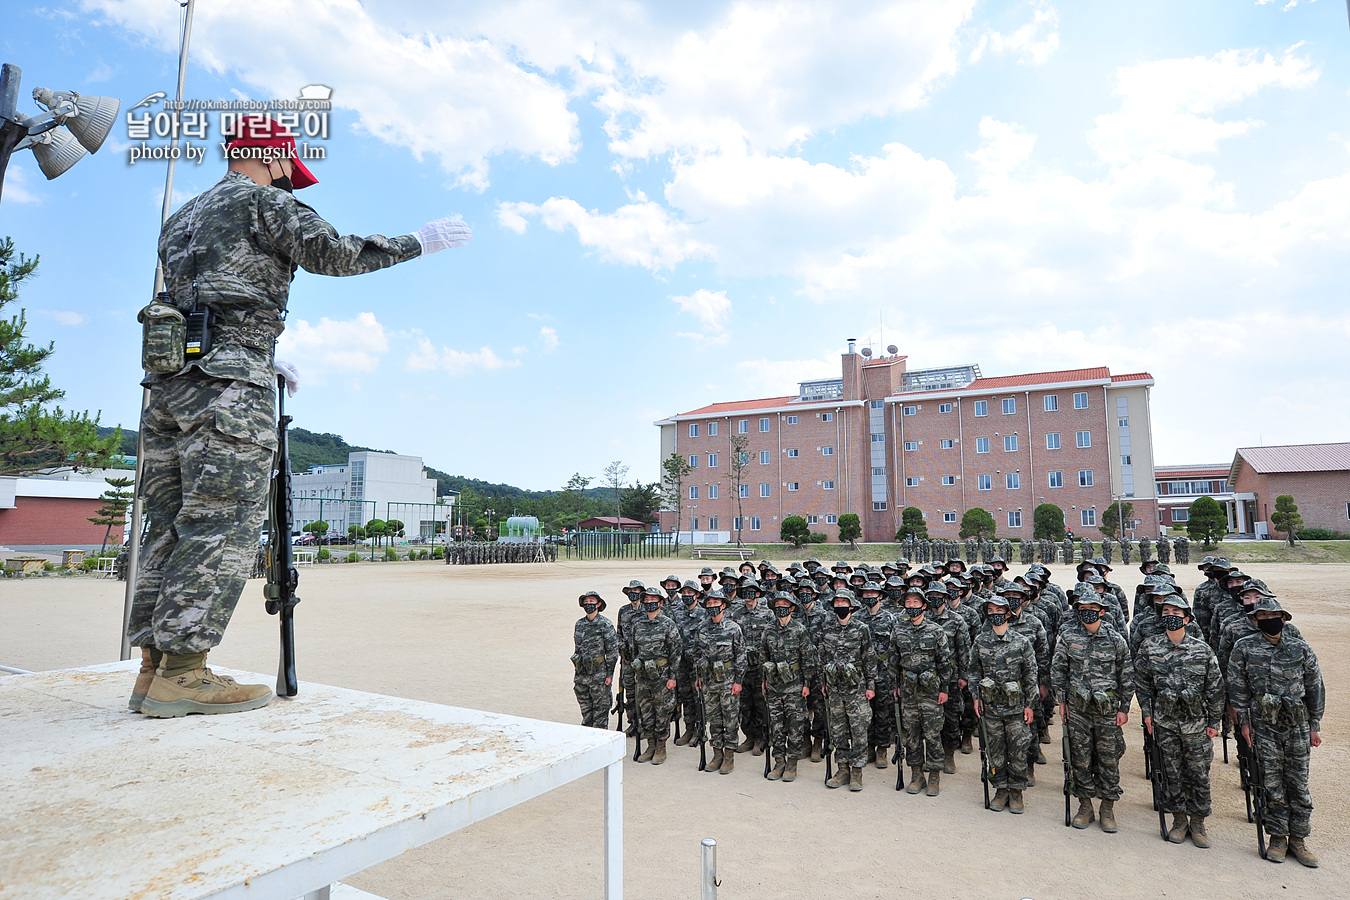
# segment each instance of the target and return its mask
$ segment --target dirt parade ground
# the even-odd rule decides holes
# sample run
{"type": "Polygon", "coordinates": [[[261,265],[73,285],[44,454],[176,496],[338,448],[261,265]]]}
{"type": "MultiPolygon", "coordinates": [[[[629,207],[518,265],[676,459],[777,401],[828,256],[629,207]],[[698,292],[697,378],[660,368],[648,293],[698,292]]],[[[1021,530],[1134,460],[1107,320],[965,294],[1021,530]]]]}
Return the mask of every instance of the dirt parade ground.
{"type": "MultiPolygon", "coordinates": [[[[1127,725],[1118,834],[1065,828],[1058,716],[1023,817],[983,810],[978,755],[957,755],[958,774],[944,778],[937,799],[894,791],[895,769],[866,769],[863,792],[826,790],[823,763],[801,762],[798,781],[786,785],[763,779],[763,758],[742,754],[730,776],[698,772],[698,749],[669,745],[669,761],[661,767],[624,762],[625,895],[643,900],[697,896],[700,838],[718,840],[721,896],[727,898],[1191,898],[1350,897],[1347,869],[1350,767],[1345,684],[1350,677],[1350,565],[1244,565],[1273,588],[1319,657],[1328,691],[1322,746],[1312,751],[1313,848],[1322,868],[1310,871],[1292,859],[1278,866],[1258,858],[1254,827],[1247,824],[1235,752],[1226,766],[1216,740],[1210,850],[1161,842],[1144,766],[1137,704],[1127,725]]],[[[452,567],[430,562],[323,566],[303,569],[297,615],[299,673],[305,681],[561,722],[580,722],[569,659],[579,593],[595,588],[607,599],[612,620],[624,600],[619,587],[634,577],[653,585],[668,573],[693,578],[702,564],[685,560],[452,567]]],[[[354,885],[387,898],[599,897],[603,881],[603,782],[598,773],[348,879],[354,885]]],[[[43,578],[0,583],[0,664],[36,670],[88,665],[117,659],[123,584],[88,578],[43,578]]],[[[211,656],[220,665],[266,673],[276,671],[277,621],[264,613],[260,582],[250,582],[224,642],[211,656]]],[[[1200,579],[1192,565],[1175,567],[1188,595],[1200,579]]],[[[1138,572],[1123,565],[1113,574],[1131,596],[1138,572]]],[[[175,720],[145,719],[149,730],[174,728],[175,720]]],[[[1060,565],[1053,580],[1067,588],[1073,575],[1060,565]]]]}

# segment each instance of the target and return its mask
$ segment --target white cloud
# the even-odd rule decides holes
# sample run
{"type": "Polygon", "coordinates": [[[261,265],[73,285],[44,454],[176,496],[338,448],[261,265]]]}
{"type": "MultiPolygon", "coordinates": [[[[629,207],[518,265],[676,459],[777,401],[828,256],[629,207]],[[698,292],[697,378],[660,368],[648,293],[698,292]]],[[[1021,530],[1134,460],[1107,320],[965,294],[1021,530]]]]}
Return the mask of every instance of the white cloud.
{"type": "Polygon", "coordinates": [[[972,63],[980,60],[986,52],[995,56],[1014,55],[1021,64],[1043,65],[1059,47],[1058,15],[1046,0],[1032,0],[1032,18],[1026,24],[1007,34],[987,29],[979,38],[969,57],[972,63]]]}
{"type": "Polygon", "coordinates": [[[85,321],[85,316],[74,311],[54,310],[38,310],[39,314],[52,319],[61,325],[70,326],[77,326],[81,324],[85,321]]]}
{"type": "Polygon", "coordinates": [[[30,159],[30,153],[24,152],[13,156],[5,172],[2,195],[5,203],[29,203],[36,204],[42,202],[42,197],[34,192],[30,186],[30,176],[21,163],[28,163],[30,159]]]}
{"type": "Polygon", "coordinates": [[[327,383],[328,377],[346,376],[359,372],[377,371],[381,357],[388,351],[388,340],[383,326],[371,312],[363,312],[349,320],[333,320],[323,316],[315,326],[302,319],[289,322],[278,340],[277,356],[297,365],[306,384],[321,385],[327,383]]]}
{"type": "Polygon", "coordinates": [[[678,305],[682,311],[695,316],[708,328],[714,331],[722,331],[732,310],[732,305],[724,290],[716,292],[698,288],[693,294],[686,296],[673,296],[669,298],[678,305]]]}
{"type": "Polygon", "coordinates": [[[405,367],[412,371],[444,371],[452,375],[464,375],[474,371],[491,371],[521,365],[520,359],[503,360],[489,347],[485,346],[476,351],[462,351],[446,347],[437,349],[430,339],[420,335],[417,339],[415,350],[409,355],[405,367]]]}
{"type": "Polygon", "coordinates": [[[737,361],[734,368],[737,376],[737,390],[746,398],[789,395],[796,392],[798,382],[812,379],[838,377],[840,372],[840,364],[838,356],[812,359],[784,360],[761,359],[737,361]]]}
{"type": "Polygon", "coordinates": [[[608,214],[586,209],[568,197],[553,197],[540,204],[509,202],[498,205],[498,220],[503,226],[519,234],[524,232],[528,224],[527,215],[536,217],[551,230],[559,233],[569,227],[575,229],[578,239],[583,246],[596,248],[609,261],[643,266],[654,271],[672,268],[683,260],[711,255],[708,247],[690,237],[690,226],[675,219],[665,207],[650,201],[627,204],[608,214]]]}
{"type": "Polygon", "coordinates": [[[540,339],[543,344],[545,353],[551,352],[559,346],[560,342],[555,328],[547,327],[541,327],[539,331],[540,339]]]}

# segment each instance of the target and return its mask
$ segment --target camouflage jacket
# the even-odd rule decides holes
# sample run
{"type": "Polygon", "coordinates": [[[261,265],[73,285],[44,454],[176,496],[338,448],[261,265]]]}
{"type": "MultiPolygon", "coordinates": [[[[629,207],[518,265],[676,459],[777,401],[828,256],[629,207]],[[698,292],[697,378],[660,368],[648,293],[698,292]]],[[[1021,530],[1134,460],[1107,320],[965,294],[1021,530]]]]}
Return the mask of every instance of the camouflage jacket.
{"type": "Polygon", "coordinates": [[[649,681],[662,681],[676,678],[682,653],[682,641],[678,628],[666,617],[658,615],[650,620],[645,614],[631,624],[628,640],[630,659],[638,676],[649,681]]]}
{"type": "Polygon", "coordinates": [[[701,626],[696,636],[696,670],[700,679],[711,684],[743,684],[747,666],[747,657],[742,630],[736,623],[729,620],[724,614],[722,622],[716,622],[709,618],[701,626]]]}
{"type": "Polygon", "coordinates": [[[597,615],[593,621],[583,616],[574,625],[574,653],[572,657],[576,680],[603,680],[612,677],[618,658],[619,643],[617,633],[612,623],[602,615],[597,615]]]}
{"type": "MultiPolygon", "coordinates": [[[[1020,612],[1016,616],[1010,617],[1008,621],[1012,630],[1016,631],[1026,637],[1031,644],[1036,657],[1038,677],[1038,685],[1050,686],[1050,667],[1052,656],[1049,647],[1049,639],[1039,618],[1020,612]]],[[[989,629],[987,622],[983,627],[989,629]]]]}
{"type": "Polygon", "coordinates": [[[1140,648],[1135,663],[1135,684],[1142,715],[1153,720],[1156,727],[1185,734],[1200,734],[1207,728],[1220,728],[1226,698],[1223,678],[1216,655],[1201,638],[1188,632],[1177,645],[1164,633],[1147,639],[1140,648]]]}
{"type": "Polygon", "coordinates": [[[1045,630],[1048,644],[1048,653],[1053,656],[1060,620],[1057,610],[1052,610],[1050,603],[1042,603],[1038,601],[1030,602],[1023,608],[1023,613],[1035,616],[1040,620],[1045,630]]]}
{"type": "Polygon", "coordinates": [[[1207,634],[1212,647],[1217,651],[1221,645],[1223,632],[1226,625],[1234,620],[1245,619],[1246,615],[1240,603],[1228,591],[1223,591],[1221,596],[1217,595],[1210,622],[1210,627],[1207,634]]]}
{"type": "Polygon", "coordinates": [[[775,618],[763,632],[761,646],[763,681],[767,689],[781,693],[794,691],[799,694],[803,686],[809,685],[815,675],[815,652],[805,626],[791,619],[785,627],[775,618]]]}
{"type": "Polygon", "coordinates": [[[922,624],[915,626],[911,619],[899,625],[892,636],[892,647],[889,670],[891,684],[901,689],[905,698],[935,698],[939,692],[947,692],[950,685],[956,681],[958,670],[948,630],[926,615],[922,624]]]}
{"type": "Polygon", "coordinates": [[[639,618],[646,618],[639,605],[629,602],[620,608],[617,615],[617,631],[620,639],[621,657],[626,662],[632,660],[629,651],[629,640],[634,622],[639,618]]]}
{"type": "Polygon", "coordinates": [[[1122,618],[1120,633],[1125,633],[1125,625],[1131,615],[1131,608],[1127,597],[1122,587],[1118,584],[1107,581],[1107,591],[1114,596],[1122,618]]]}
{"type": "Polygon", "coordinates": [[[758,680],[761,658],[763,633],[774,620],[772,613],[768,611],[763,602],[763,598],[760,598],[753,610],[742,606],[736,615],[728,613],[741,628],[745,640],[746,650],[751,668],[747,673],[752,682],[758,680]]]}
{"type": "Polygon", "coordinates": [[[1029,641],[1010,627],[1001,638],[990,627],[979,632],[971,649],[969,665],[965,676],[973,696],[988,707],[989,715],[1006,716],[1018,714],[1039,699],[1035,653],[1029,641]]]}
{"type": "Polygon", "coordinates": [[[1127,619],[1121,608],[1121,602],[1109,588],[1105,593],[1100,594],[1099,598],[1105,609],[1102,617],[1114,630],[1123,635],[1127,633],[1127,619]]]}
{"type": "MultiPolygon", "coordinates": [[[[159,253],[168,291],[181,311],[209,306],[214,316],[213,349],[190,365],[215,378],[244,381],[262,388],[275,388],[272,360],[273,343],[283,330],[290,285],[297,267],[321,275],[346,276],[374,271],[418,257],[422,251],[416,236],[341,236],[311,208],[287,192],[257,183],[239,172],[229,172],[213,186],[169,216],[159,238],[159,253]]],[[[171,376],[150,376],[146,384],[171,376]]]]}
{"type": "Polygon", "coordinates": [[[666,607],[669,616],[676,625],[681,635],[683,652],[687,655],[686,663],[691,662],[697,631],[707,619],[706,610],[696,604],[691,608],[686,608],[682,602],[667,602],[666,607]]]}
{"type": "Polygon", "coordinates": [[[818,664],[822,679],[829,688],[840,692],[875,690],[877,675],[874,649],[869,629],[854,616],[846,625],[837,621],[827,624],[818,647],[818,664]]]}
{"type": "Polygon", "coordinates": [[[944,609],[941,614],[934,616],[930,613],[930,618],[947,632],[949,644],[952,652],[953,681],[965,678],[965,672],[969,664],[969,658],[972,642],[965,620],[953,611],[944,609]]]}
{"type": "MultiPolygon", "coordinates": [[[[1261,633],[1247,615],[1235,615],[1228,618],[1219,633],[1219,642],[1215,648],[1222,671],[1226,672],[1231,660],[1232,652],[1238,641],[1248,636],[1261,633]]],[[[1281,633],[1301,639],[1301,631],[1290,622],[1286,622],[1281,633]]]]}
{"type": "Polygon", "coordinates": [[[1209,634],[1211,622],[1220,594],[1228,593],[1212,579],[1208,579],[1197,587],[1193,593],[1191,604],[1195,621],[1199,623],[1202,633],[1209,634]]]}
{"type": "Polygon", "coordinates": [[[1306,723],[1310,731],[1320,731],[1320,723],[1325,710],[1325,689],[1316,655],[1305,641],[1286,633],[1274,644],[1261,632],[1240,640],[1234,648],[1227,671],[1229,700],[1241,723],[1250,723],[1254,719],[1263,725],[1281,729],[1306,723]]]}
{"type": "Polygon", "coordinates": [[[1061,619],[1070,608],[1066,594],[1062,588],[1052,582],[1047,582],[1042,592],[1043,596],[1052,598],[1054,602],[1058,604],[1061,614],[1061,619]]]}
{"type": "Polygon", "coordinates": [[[855,613],[855,620],[867,626],[872,639],[877,674],[876,680],[883,690],[894,686],[889,670],[892,647],[891,643],[893,634],[897,628],[901,627],[901,623],[897,616],[887,610],[882,606],[876,615],[871,614],[866,607],[855,613]]]}
{"type": "MultiPolygon", "coordinates": [[[[1144,642],[1165,633],[1160,617],[1151,606],[1146,608],[1135,616],[1130,625],[1128,641],[1132,659],[1138,659],[1140,649],[1144,642]]],[[[1204,634],[1194,620],[1186,625],[1186,634],[1204,642],[1204,634]]]]}
{"type": "Polygon", "coordinates": [[[1134,689],[1133,669],[1126,641],[1119,633],[1104,623],[1093,633],[1076,620],[1061,632],[1051,668],[1051,689],[1058,702],[1067,702],[1074,711],[1094,716],[1104,716],[1118,712],[1128,712],[1134,689]]]}

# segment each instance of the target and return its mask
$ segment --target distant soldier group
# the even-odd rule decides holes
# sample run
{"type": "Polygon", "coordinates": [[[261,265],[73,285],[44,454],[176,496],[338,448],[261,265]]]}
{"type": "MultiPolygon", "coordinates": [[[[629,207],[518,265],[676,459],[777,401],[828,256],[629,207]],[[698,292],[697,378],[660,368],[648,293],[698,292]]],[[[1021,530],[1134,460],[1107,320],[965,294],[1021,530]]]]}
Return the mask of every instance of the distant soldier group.
{"type": "Polygon", "coordinates": [[[670,574],[657,588],[631,580],[615,628],[601,615],[606,604],[594,590],[578,598],[586,615],[575,624],[574,685],[585,726],[608,728],[615,665],[621,684],[614,710],[635,741],[635,761],[662,765],[673,722],[676,746],[703,746],[701,769],[731,775],[737,753],[765,756],[765,778],[792,782],[801,759],[826,763],[826,787],[862,791],[864,769],[898,765],[897,791],[909,767],[908,794],[940,795],[942,775],[956,773],[956,754],[970,754],[978,732],[986,808],[1022,814],[1057,710],[1062,726],[1066,826],[1117,831],[1115,803],[1122,796],[1119,769],[1133,699],[1140,701],[1147,766],[1165,840],[1207,848],[1213,739],[1235,730],[1242,782],[1265,859],[1281,863],[1288,853],[1309,867],[1318,863],[1307,843],[1312,805],[1308,789],[1309,748],[1318,746],[1325,696],[1317,658],[1264,582],[1249,578],[1222,558],[1206,557],[1199,567],[1207,579],[1188,600],[1165,563],[1141,545],[1143,578],[1131,603],[1104,554],[1077,563],[1075,586],[1067,593],[1050,581],[1050,567],[1039,561],[1011,579],[1004,554],[970,566],[959,558],[957,542],[945,542],[951,556],[915,567],[905,558],[875,567],[805,560],[780,571],[768,561],[703,572],[689,581],[670,574]]]}

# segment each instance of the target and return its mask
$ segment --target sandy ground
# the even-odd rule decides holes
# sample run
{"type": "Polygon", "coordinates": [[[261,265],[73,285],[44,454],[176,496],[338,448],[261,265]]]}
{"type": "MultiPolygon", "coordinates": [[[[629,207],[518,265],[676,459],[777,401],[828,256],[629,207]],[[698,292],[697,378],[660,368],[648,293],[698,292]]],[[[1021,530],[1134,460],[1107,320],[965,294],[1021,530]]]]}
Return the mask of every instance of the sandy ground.
{"type": "MultiPolygon", "coordinates": [[[[1023,817],[984,811],[977,755],[957,756],[958,774],[945,777],[940,798],[894,792],[894,769],[868,769],[863,793],[824,789],[824,765],[803,762],[795,784],[770,783],[762,778],[762,760],[742,753],[731,777],[697,772],[697,748],[674,747],[665,766],[625,764],[625,878],[628,897],[687,898],[698,894],[700,838],[718,839],[722,896],[744,898],[895,897],[1273,897],[1350,897],[1345,865],[1349,803],[1335,785],[1350,778],[1344,686],[1350,674],[1350,609],[1344,601],[1348,565],[1250,565],[1277,591],[1320,657],[1329,692],[1323,746],[1312,752],[1313,846],[1323,861],[1319,870],[1260,861],[1245,815],[1236,762],[1224,767],[1216,741],[1211,850],[1160,842],[1143,765],[1137,707],[1128,727],[1118,834],[1064,828],[1058,722],[1023,817]]],[[[321,567],[303,571],[297,620],[301,679],[417,699],[565,722],[579,721],[571,684],[571,625],[579,613],[575,599],[583,590],[598,589],[616,614],[622,585],[632,576],[653,583],[669,572],[691,578],[700,567],[688,561],[655,565],[635,562],[466,567],[426,563],[321,567]]],[[[602,894],[602,780],[596,774],[349,879],[352,884],[393,900],[442,898],[593,897],[602,894]]],[[[0,582],[0,663],[41,670],[111,661],[118,655],[122,584],[102,580],[51,578],[0,582]]],[[[212,655],[220,664],[261,672],[276,671],[276,621],[264,614],[259,583],[250,583],[224,644],[212,655]]],[[[1199,578],[1194,568],[1177,567],[1188,590],[1199,578]]],[[[1132,593],[1133,570],[1116,573],[1132,593]]]]}

